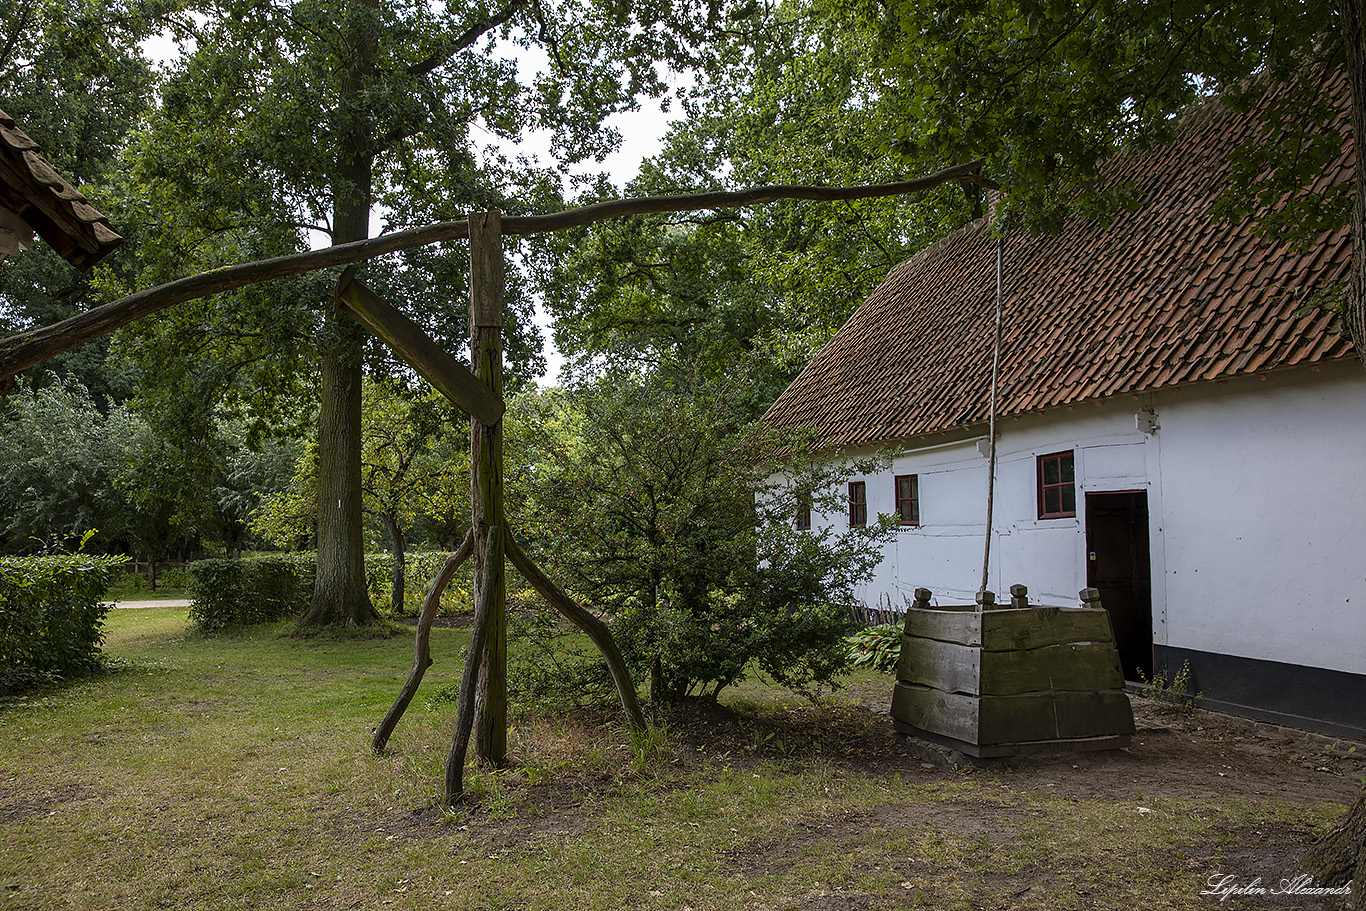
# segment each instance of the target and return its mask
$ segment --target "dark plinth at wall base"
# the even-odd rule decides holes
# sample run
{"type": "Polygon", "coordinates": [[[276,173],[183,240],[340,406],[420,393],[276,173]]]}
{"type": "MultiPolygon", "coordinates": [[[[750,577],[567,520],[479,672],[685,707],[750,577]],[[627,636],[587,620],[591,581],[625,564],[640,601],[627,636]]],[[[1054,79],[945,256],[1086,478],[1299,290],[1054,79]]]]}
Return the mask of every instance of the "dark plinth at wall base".
{"type": "Polygon", "coordinates": [[[1155,673],[1173,679],[1185,665],[1189,665],[1192,692],[1199,694],[1198,707],[1353,740],[1366,740],[1366,675],[1159,645],[1154,645],[1155,673]]]}
{"type": "Polygon", "coordinates": [[[917,739],[946,750],[955,751],[974,759],[993,759],[1028,754],[1083,752],[1125,748],[1131,745],[1131,735],[1127,734],[1069,739],[1056,739],[985,745],[971,743],[920,729],[894,718],[893,725],[904,747],[910,738],[917,739]]]}

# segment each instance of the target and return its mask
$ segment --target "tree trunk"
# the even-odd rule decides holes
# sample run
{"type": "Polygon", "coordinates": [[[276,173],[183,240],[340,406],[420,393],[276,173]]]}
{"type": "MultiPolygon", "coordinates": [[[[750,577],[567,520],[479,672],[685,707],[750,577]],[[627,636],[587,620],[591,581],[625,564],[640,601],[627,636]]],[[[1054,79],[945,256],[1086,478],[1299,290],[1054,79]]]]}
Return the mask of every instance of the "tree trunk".
{"type": "Polygon", "coordinates": [[[360,456],[361,374],[359,328],[351,320],[333,315],[326,329],[322,355],[321,392],[318,433],[317,573],[311,608],[305,621],[316,625],[335,624],[353,627],[372,623],[377,619],[366,588],[361,523],[361,469],[360,456]]]}
{"type": "Polygon", "coordinates": [[[405,585],[405,541],[402,529],[395,514],[387,511],[381,514],[390,539],[392,557],[391,564],[392,575],[390,604],[392,613],[401,617],[404,605],[405,585]]]}
{"type": "Polygon", "coordinates": [[[1366,151],[1366,89],[1366,49],[1363,45],[1364,0],[1339,0],[1350,90],[1352,139],[1356,150],[1354,192],[1351,221],[1353,256],[1343,308],[1344,323],[1360,358],[1366,366],[1366,151]]]}
{"type": "MultiPolygon", "coordinates": [[[[321,335],[321,396],[318,430],[317,572],[312,604],[305,622],[351,626],[369,625],[377,619],[366,588],[362,532],[361,477],[362,332],[360,328],[335,301],[321,335]]],[[[333,179],[333,246],[367,239],[372,192],[371,124],[365,114],[362,95],[374,56],[374,40],[360,18],[350,28],[354,53],[340,90],[352,113],[337,150],[338,166],[333,179]]]]}
{"type": "Polygon", "coordinates": [[[1307,885],[1318,887],[1340,887],[1352,883],[1352,894],[1343,905],[1349,908],[1366,907],[1361,898],[1363,888],[1366,888],[1366,791],[1363,791],[1343,821],[1317,842],[1295,866],[1291,874],[1308,876],[1313,881],[1307,885]]]}

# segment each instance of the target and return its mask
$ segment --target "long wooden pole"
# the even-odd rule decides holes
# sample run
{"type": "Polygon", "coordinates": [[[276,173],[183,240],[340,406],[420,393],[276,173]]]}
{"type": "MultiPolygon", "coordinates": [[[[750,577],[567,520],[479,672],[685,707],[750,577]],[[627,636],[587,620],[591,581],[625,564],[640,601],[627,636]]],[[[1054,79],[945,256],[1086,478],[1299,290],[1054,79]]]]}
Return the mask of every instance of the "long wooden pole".
{"type": "MultiPolygon", "coordinates": [[[[501,417],[490,423],[471,416],[471,488],[472,526],[475,537],[477,589],[490,599],[487,638],[483,647],[475,708],[475,756],[497,767],[507,764],[506,714],[506,591],[502,541],[506,536],[503,490],[503,429],[501,417]],[[487,547],[484,542],[492,535],[500,542],[496,549],[487,547]]],[[[470,215],[470,306],[471,360],[475,376],[499,402],[503,393],[503,308],[504,266],[500,212],[487,212],[470,215]]]]}
{"type": "MultiPolygon", "coordinates": [[[[0,388],[16,374],[137,319],[178,303],[283,277],[361,262],[394,252],[469,236],[468,221],[452,221],[396,232],[377,238],[333,246],[325,249],[220,268],[146,289],[51,325],[37,328],[0,340],[0,388]]],[[[884,197],[924,191],[955,180],[994,188],[995,184],[979,174],[984,162],[977,160],[912,180],[854,187],[774,186],[739,191],[616,200],[545,215],[507,218],[502,221],[502,234],[525,235],[583,226],[606,219],[637,214],[745,207],[785,198],[831,201],[884,197]]]]}
{"type": "Polygon", "coordinates": [[[463,796],[463,772],[476,709],[475,691],[494,606],[493,591],[483,586],[488,580],[479,574],[477,566],[502,562],[502,527],[495,526],[487,529],[482,539],[483,551],[476,549],[476,571],[474,583],[474,619],[460,686],[456,722],[445,770],[445,804],[454,805],[463,796]]]}
{"type": "Polygon", "coordinates": [[[997,459],[997,437],[996,424],[999,375],[1002,338],[1002,295],[1004,234],[997,236],[996,255],[996,288],[994,312],[994,327],[990,392],[989,399],[989,434],[988,479],[986,503],[986,526],[983,563],[980,592],[988,591],[991,547],[993,530],[994,488],[997,459]]]}

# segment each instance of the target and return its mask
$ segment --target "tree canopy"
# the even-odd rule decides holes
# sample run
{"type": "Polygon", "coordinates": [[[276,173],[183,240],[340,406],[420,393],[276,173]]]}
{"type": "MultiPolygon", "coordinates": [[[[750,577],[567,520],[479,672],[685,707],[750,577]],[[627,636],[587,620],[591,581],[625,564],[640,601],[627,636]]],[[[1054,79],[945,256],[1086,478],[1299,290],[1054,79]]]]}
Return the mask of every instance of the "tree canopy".
{"type": "MultiPolygon", "coordinates": [[[[1237,180],[1226,187],[1222,211],[1232,218],[1274,204],[1260,227],[1303,241],[1349,222],[1352,183],[1314,194],[1300,192],[1351,135],[1351,119],[1331,104],[1325,83],[1362,67],[1352,63],[1349,13],[1361,4],[1294,0],[1249,8],[1204,0],[1156,6],[1131,0],[867,3],[862,0],[802,0],[778,6],[773,21],[785,37],[705,83],[687,121],[677,124],[661,154],[645,164],[631,191],[659,192],[801,180],[877,180],[982,158],[984,175],[1001,184],[1002,226],[1046,232],[1070,211],[1101,215],[1132,204],[1128,187],[1099,180],[1102,162],[1125,147],[1159,145],[1189,106],[1220,94],[1227,104],[1263,111],[1266,135],[1238,151],[1237,180]]],[[[982,212],[984,198],[967,186],[921,199],[816,207],[793,201],[734,216],[658,217],[595,227],[552,257],[557,270],[545,293],[561,349],[581,362],[682,360],[768,371],[779,390],[893,265],[982,212]]]]}

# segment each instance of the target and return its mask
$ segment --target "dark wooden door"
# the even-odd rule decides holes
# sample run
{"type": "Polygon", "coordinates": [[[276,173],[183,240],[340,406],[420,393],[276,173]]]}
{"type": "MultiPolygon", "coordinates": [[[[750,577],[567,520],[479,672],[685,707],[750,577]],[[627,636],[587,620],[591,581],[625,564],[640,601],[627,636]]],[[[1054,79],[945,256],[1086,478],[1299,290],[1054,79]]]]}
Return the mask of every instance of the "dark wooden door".
{"type": "Polygon", "coordinates": [[[1102,603],[1109,614],[1126,680],[1139,680],[1139,671],[1151,679],[1153,667],[1153,641],[1148,508],[1146,491],[1089,493],[1085,494],[1087,585],[1099,589],[1102,603]]]}

